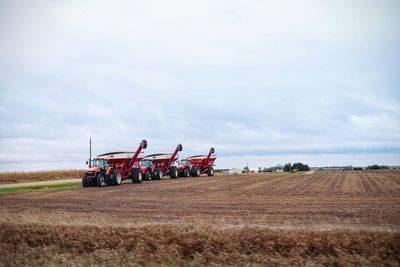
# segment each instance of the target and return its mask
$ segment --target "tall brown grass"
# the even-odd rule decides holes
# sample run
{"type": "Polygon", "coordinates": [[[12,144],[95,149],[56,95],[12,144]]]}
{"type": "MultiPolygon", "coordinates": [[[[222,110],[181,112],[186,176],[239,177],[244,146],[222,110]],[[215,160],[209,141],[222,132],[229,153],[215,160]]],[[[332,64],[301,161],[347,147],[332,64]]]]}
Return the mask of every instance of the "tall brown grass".
{"type": "Polygon", "coordinates": [[[33,181],[48,180],[57,179],[76,178],[80,178],[84,171],[85,170],[53,170],[49,171],[45,171],[27,172],[0,172],[0,183],[11,183],[24,182],[33,181]]]}
{"type": "Polygon", "coordinates": [[[280,265],[291,266],[317,265],[342,266],[352,265],[361,266],[398,266],[400,262],[400,233],[382,232],[328,231],[275,231],[258,228],[237,228],[225,229],[191,225],[154,225],[135,228],[114,227],[42,225],[38,224],[15,225],[3,222],[0,226],[0,266],[17,266],[28,265],[32,266],[55,265],[81,266],[98,265],[113,266],[117,265],[134,266],[140,265],[153,266],[181,266],[218,265],[243,266],[247,265],[274,266],[280,265]]]}

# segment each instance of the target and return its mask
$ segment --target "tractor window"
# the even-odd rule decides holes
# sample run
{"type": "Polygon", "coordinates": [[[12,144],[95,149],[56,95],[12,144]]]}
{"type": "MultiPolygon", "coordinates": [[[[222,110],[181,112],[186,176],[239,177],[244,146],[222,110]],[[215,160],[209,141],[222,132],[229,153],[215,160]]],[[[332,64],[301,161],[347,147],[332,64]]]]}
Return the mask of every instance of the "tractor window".
{"type": "Polygon", "coordinates": [[[143,166],[152,167],[152,161],[148,160],[142,160],[140,165],[143,166]]]}
{"type": "Polygon", "coordinates": [[[96,167],[98,166],[103,169],[107,169],[109,166],[109,162],[107,160],[103,160],[95,159],[97,160],[92,160],[92,167],[96,167]]]}

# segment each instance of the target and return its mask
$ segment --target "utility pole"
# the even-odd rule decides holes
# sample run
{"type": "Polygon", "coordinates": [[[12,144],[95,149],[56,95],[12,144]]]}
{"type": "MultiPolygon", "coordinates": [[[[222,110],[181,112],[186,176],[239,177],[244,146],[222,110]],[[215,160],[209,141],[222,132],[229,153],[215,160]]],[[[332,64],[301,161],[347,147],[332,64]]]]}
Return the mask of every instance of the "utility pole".
{"type": "Polygon", "coordinates": [[[89,168],[91,168],[91,151],[92,153],[91,149],[92,151],[91,147],[92,145],[91,141],[91,137],[89,138],[90,144],[90,152],[89,150],[90,155],[89,160],[89,168]]]}

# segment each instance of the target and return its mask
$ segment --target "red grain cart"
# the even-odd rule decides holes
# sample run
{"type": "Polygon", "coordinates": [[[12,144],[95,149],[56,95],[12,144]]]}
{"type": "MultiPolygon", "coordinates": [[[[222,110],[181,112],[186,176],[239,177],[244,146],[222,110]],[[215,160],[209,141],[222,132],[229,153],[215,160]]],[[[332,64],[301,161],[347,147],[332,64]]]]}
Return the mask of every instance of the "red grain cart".
{"type": "Polygon", "coordinates": [[[151,176],[155,180],[162,180],[164,175],[169,175],[173,179],[178,178],[178,173],[177,169],[174,165],[178,157],[178,152],[182,150],[182,146],[180,143],[172,154],[155,154],[149,155],[143,158],[141,165],[141,170],[142,174],[145,174],[146,179],[150,179],[151,176]]]}
{"type": "Polygon", "coordinates": [[[209,176],[213,176],[214,174],[214,170],[213,166],[216,159],[216,155],[213,155],[215,152],[214,148],[211,148],[208,154],[209,155],[200,155],[188,157],[187,159],[190,163],[191,164],[190,169],[190,175],[194,177],[197,177],[204,173],[208,175],[209,176]]]}
{"type": "Polygon", "coordinates": [[[140,161],[143,157],[143,152],[140,151],[147,148],[147,141],[143,139],[135,152],[112,152],[99,155],[92,160],[89,165],[89,169],[83,174],[82,181],[83,187],[94,185],[102,187],[108,185],[120,185],[123,179],[132,179],[133,183],[142,183],[142,175],[140,171],[139,164],[140,161]]]}

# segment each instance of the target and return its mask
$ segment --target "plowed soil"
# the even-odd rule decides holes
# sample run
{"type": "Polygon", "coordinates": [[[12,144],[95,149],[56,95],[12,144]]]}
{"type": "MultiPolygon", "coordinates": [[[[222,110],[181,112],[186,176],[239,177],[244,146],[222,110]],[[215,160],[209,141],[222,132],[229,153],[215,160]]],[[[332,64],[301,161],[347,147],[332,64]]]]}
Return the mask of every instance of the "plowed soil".
{"type": "Polygon", "coordinates": [[[99,221],[114,225],[127,225],[131,226],[152,223],[201,223],[225,227],[249,225],[284,228],[328,229],[332,228],[381,229],[400,229],[400,172],[396,170],[373,172],[320,172],[310,175],[278,174],[224,175],[219,176],[144,182],[140,184],[125,184],[101,188],[88,188],[42,192],[34,192],[0,196],[0,205],[3,215],[14,221],[29,222],[46,220],[47,223],[80,224],[90,224],[99,225],[99,221]]]}

